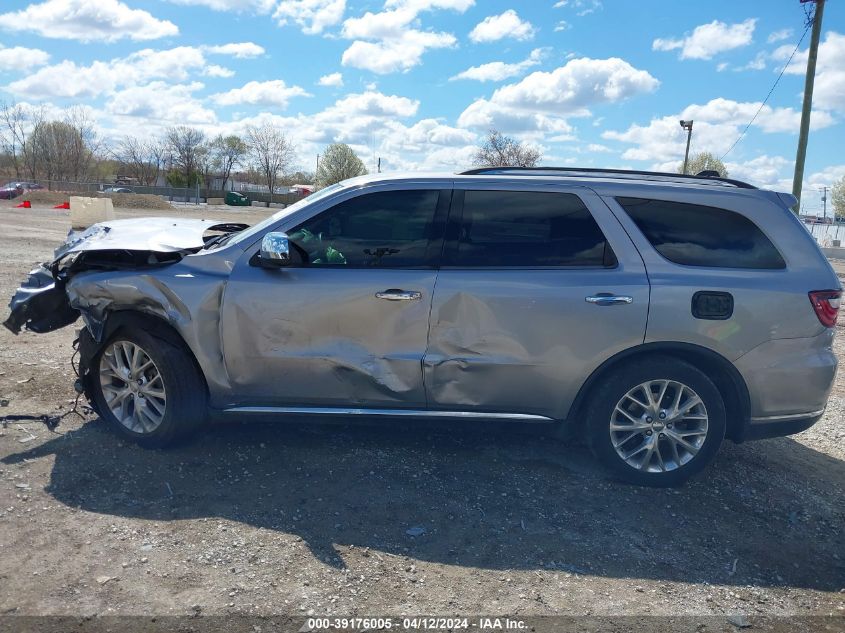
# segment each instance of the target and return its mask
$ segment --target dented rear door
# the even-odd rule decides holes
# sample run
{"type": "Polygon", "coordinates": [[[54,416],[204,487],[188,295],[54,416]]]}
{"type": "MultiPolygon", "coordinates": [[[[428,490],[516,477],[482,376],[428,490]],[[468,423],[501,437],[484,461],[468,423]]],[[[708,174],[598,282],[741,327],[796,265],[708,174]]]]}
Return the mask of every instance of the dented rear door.
{"type": "Polygon", "coordinates": [[[620,351],[643,342],[649,301],[649,286],[643,262],[621,225],[592,190],[575,186],[534,185],[523,182],[490,183],[469,180],[456,182],[443,262],[434,295],[429,343],[423,366],[430,409],[536,414],[556,419],[564,419],[584,380],[604,361],[620,351]]]}
{"type": "Polygon", "coordinates": [[[247,406],[424,409],[426,402],[422,376],[422,361],[427,342],[429,317],[451,191],[426,184],[406,184],[369,187],[287,230],[290,240],[305,251],[308,260],[285,268],[265,269],[250,263],[258,245],[251,246],[235,266],[224,295],[221,331],[225,364],[231,386],[231,404],[247,406]]]}

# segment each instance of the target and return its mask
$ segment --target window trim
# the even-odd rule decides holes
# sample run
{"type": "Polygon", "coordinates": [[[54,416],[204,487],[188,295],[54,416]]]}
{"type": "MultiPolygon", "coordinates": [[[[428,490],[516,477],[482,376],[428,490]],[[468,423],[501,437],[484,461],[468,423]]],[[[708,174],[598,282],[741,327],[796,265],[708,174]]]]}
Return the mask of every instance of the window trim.
{"type": "Polygon", "coordinates": [[[751,272],[756,274],[763,273],[779,273],[788,271],[789,267],[787,259],[767,231],[751,218],[736,210],[710,204],[703,204],[683,200],[654,197],[642,197],[635,195],[613,195],[609,198],[617,205],[624,215],[631,223],[634,229],[641,235],[644,242],[661,260],[671,265],[692,270],[734,271],[751,272]],[[690,206],[709,208],[739,216],[748,222],[767,239],[771,246],[780,258],[783,265],[776,268],[745,267],[729,266],[688,264],[674,261],[663,255],[645,233],[620,200],[625,198],[690,206]]]}
{"type": "Polygon", "coordinates": [[[343,264],[326,264],[292,263],[288,268],[319,270],[438,270],[442,261],[445,238],[444,237],[447,216],[450,206],[453,193],[453,189],[440,186],[433,182],[431,187],[394,188],[373,190],[361,189],[357,195],[345,197],[326,208],[302,220],[285,232],[292,233],[299,229],[303,224],[316,221],[323,215],[331,212],[338,206],[365,196],[416,191],[434,191],[437,195],[432,222],[435,237],[429,239],[425,251],[426,264],[410,266],[370,266],[343,264]]]}
{"type": "Polygon", "coordinates": [[[473,186],[474,183],[466,183],[462,186],[454,189],[451,206],[446,227],[443,251],[440,268],[444,270],[495,270],[510,271],[531,270],[540,271],[544,270],[559,271],[611,271],[618,270],[620,266],[619,259],[605,233],[586,200],[577,191],[571,190],[501,186],[473,186]],[[577,197],[590,215],[604,239],[606,248],[610,249],[615,262],[613,266],[599,265],[522,266],[503,266],[461,265],[456,263],[459,252],[459,234],[463,219],[465,193],[468,191],[495,191],[511,193],[549,193],[563,195],[573,195],[577,197]]]}

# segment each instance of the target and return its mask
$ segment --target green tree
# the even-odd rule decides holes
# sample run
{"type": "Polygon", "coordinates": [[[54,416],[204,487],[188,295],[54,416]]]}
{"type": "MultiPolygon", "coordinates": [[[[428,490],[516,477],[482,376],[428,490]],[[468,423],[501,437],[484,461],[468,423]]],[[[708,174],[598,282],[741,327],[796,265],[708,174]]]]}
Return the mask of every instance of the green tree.
{"type": "Polygon", "coordinates": [[[327,147],[321,158],[315,178],[315,182],[318,187],[322,188],[350,178],[367,174],[368,172],[364,164],[349,145],[341,143],[335,143],[327,147]]]}
{"type": "Polygon", "coordinates": [[[845,175],[841,179],[834,184],[831,190],[831,200],[836,217],[839,219],[845,218],[845,175]]]}
{"type": "MultiPolygon", "coordinates": [[[[713,170],[718,172],[720,176],[726,178],[729,176],[729,172],[722,161],[709,152],[700,152],[690,157],[687,168],[687,174],[695,175],[706,170],[713,170]]],[[[676,170],[679,173],[683,173],[683,162],[680,162],[676,170]]]]}
{"type": "Polygon", "coordinates": [[[223,183],[224,189],[234,168],[242,161],[249,151],[249,148],[246,142],[238,136],[234,135],[224,136],[220,135],[211,141],[209,147],[211,152],[212,166],[217,172],[223,183]]]}

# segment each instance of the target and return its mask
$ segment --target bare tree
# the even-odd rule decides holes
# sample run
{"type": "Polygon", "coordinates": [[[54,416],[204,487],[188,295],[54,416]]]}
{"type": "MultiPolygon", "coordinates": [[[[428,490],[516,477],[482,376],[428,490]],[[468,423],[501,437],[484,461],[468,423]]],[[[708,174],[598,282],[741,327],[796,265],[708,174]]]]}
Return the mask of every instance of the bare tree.
{"type": "Polygon", "coordinates": [[[195,183],[198,176],[200,153],[205,140],[205,134],[198,129],[185,126],[176,126],[168,129],[164,135],[169,149],[173,154],[173,163],[178,169],[187,185],[195,183]]]}
{"type": "Polygon", "coordinates": [[[24,173],[28,173],[29,177],[35,179],[38,175],[37,154],[29,140],[31,134],[34,128],[44,120],[44,107],[38,108],[28,107],[12,102],[2,101],[0,105],[0,125],[2,129],[0,133],[0,142],[4,151],[8,154],[17,178],[21,178],[24,173]]]}
{"type": "Polygon", "coordinates": [[[120,162],[122,170],[129,176],[144,185],[151,186],[155,184],[164,166],[167,147],[166,142],[156,139],[142,140],[133,136],[126,136],[119,143],[113,152],[116,159],[120,162]]]}
{"type": "Polygon", "coordinates": [[[209,145],[211,153],[211,160],[213,168],[218,172],[222,180],[222,187],[226,189],[226,184],[230,177],[233,170],[244,158],[248,154],[249,148],[246,142],[238,136],[232,135],[224,137],[220,135],[211,141],[209,145]]]}
{"type": "MultiPolygon", "coordinates": [[[[719,172],[720,176],[724,178],[728,178],[728,170],[721,160],[709,152],[700,152],[690,157],[688,164],[686,173],[694,175],[704,171],[715,171],[719,172]]],[[[684,164],[680,162],[676,170],[679,173],[683,173],[684,164]]]]}
{"type": "Polygon", "coordinates": [[[349,178],[364,175],[368,173],[364,164],[349,145],[341,143],[335,143],[327,147],[320,161],[315,178],[315,184],[322,188],[349,178]]]}
{"type": "Polygon", "coordinates": [[[271,202],[276,185],[283,173],[287,171],[294,158],[295,150],[293,145],[279,128],[269,123],[258,126],[248,126],[247,131],[247,141],[252,159],[257,170],[261,175],[269,189],[271,202]]]}
{"type": "Polygon", "coordinates": [[[472,158],[473,164],[478,166],[501,167],[534,167],[541,160],[542,156],[539,150],[526,144],[522,143],[511,137],[503,135],[498,130],[490,130],[482,143],[477,149],[472,158]]]}

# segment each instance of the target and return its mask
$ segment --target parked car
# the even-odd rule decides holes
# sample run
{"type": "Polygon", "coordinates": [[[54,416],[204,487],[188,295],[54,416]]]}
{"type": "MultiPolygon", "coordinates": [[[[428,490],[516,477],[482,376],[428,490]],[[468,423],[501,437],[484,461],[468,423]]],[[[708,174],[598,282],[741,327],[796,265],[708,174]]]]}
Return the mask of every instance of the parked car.
{"type": "Polygon", "coordinates": [[[103,194],[130,193],[135,193],[131,188],[119,186],[114,186],[116,187],[111,187],[107,188],[102,191],[103,194]]]}
{"type": "Polygon", "coordinates": [[[7,199],[11,200],[23,194],[25,190],[18,182],[14,182],[12,183],[8,183],[0,187],[0,199],[7,199]]]}
{"type": "Polygon", "coordinates": [[[644,485],[676,485],[710,464],[725,437],[737,442],[800,432],[822,416],[838,364],[832,348],[841,284],[816,243],[790,210],[795,198],[724,178],[606,170],[498,168],[437,177],[370,175],[330,186],[251,227],[182,218],[109,221],[71,238],[13,299],[7,328],[51,331],[83,316],[80,389],[118,433],[145,446],[163,446],[203,425],[211,417],[288,416],[295,415],[500,420],[547,425],[552,431],[584,438],[602,463],[621,479],[644,485]]]}

